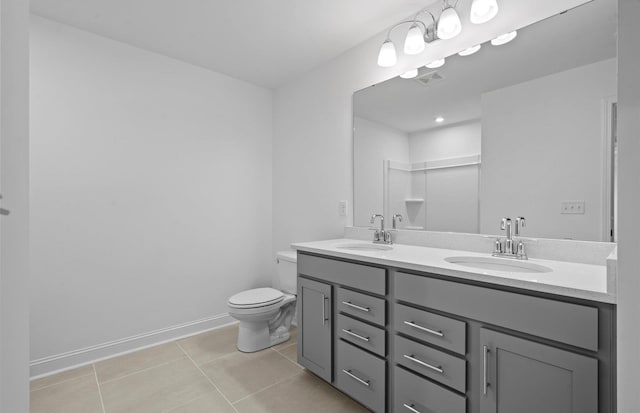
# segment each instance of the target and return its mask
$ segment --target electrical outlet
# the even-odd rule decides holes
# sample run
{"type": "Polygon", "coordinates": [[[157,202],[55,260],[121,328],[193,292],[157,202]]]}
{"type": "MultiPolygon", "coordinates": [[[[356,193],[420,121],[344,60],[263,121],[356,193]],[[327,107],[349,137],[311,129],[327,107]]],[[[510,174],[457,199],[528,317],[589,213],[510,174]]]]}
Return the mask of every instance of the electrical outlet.
{"type": "Polygon", "coordinates": [[[585,201],[561,201],[561,214],[585,214],[585,201]]]}
{"type": "Polygon", "coordinates": [[[346,200],[341,200],[340,202],[339,200],[338,213],[339,211],[339,216],[343,216],[343,217],[348,215],[348,201],[346,200]]]}

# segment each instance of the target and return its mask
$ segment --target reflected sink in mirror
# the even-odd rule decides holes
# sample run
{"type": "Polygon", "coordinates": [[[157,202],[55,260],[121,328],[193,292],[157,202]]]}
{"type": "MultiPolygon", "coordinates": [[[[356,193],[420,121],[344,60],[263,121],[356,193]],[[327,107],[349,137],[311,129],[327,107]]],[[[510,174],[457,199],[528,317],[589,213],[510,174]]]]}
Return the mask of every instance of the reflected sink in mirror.
{"type": "Polygon", "coordinates": [[[506,258],[484,257],[458,256],[444,258],[447,262],[467,267],[484,270],[507,272],[530,273],[543,273],[552,272],[551,268],[537,264],[525,261],[517,261],[506,258]]]}
{"type": "Polygon", "coordinates": [[[341,249],[360,251],[372,251],[372,252],[393,250],[392,246],[382,244],[364,243],[352,243],[348,244],[337,245],[336,248],[341,249]]]}

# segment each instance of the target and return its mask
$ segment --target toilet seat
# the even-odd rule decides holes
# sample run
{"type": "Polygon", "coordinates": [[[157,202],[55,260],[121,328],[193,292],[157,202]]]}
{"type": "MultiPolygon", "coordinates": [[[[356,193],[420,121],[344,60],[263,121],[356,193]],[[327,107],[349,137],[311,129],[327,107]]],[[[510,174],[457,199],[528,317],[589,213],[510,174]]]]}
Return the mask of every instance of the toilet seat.
{"type": "Polygon", "coordinates": [[[277,304],[284,300],[285,296],[283,292],[272,288],[257,288],[255,289],[247,290],[234,295],[228,300],[229,307],[240,309],[245,309],[258,308],[270,306],[277,304]]]}

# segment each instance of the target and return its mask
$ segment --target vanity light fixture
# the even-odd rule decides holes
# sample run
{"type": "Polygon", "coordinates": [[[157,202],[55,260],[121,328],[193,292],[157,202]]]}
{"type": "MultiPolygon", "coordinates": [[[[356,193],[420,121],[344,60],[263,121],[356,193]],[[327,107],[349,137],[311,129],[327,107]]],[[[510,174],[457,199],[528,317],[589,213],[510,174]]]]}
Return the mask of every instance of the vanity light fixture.
{"type": "MultiPolygon", "coordinates": [[[[455,0],[454,5],[450,4],[450,0],[443,0],[442,11],[437,21],[432,13],[424,9],[418,12],[413,19],[398,23],[390,28],[378,54],[378,66],[383,67],[393,67],[397,62],[396,48],[391,38],[391,34],[394,29],[403,25],[411,25],[404,39],[403,52],[408,55],[418,55],[425,50],[426,45],[438,39],[446,40],[454,38],[461,33],[462,23],[456,8],[459,0],[455,0]],[[429,14],[432,22],[426,23],[419,19],[421,14],[429,14]]],[[[485,23],[495,17],[499,10],[497,0],[472,0],[470,21],[475,24],[485,23]]]]}
{"type": "Polygon", "coordinates": [[[438,38],[445,40],[451,39],[459,35],[462,29],[462,24],[459,16],[454,7],[448,4],[446,0],[445,1],[445,6],[443,10],[437,25],[437,34],[438,38]]]}
{"type": "Polygon", "coordinates": [[[411,70],[410,70],[400,75],[401,78],[406,79],[411,79],[417,77],[418,73],[418,69],[416,68],[411,70]]]}
{"type": "Polygon", "coordinates": [[[441,123],[444,122],[444,118],[441,116],[439,116],[435,118],[435,122],[437,123],[441,123]]]}
{"type": "Polygon", "coordinates": [[[479,44],[472,47],[466,49],[458,53],[458,55],[463,56],[469,56],[475,53],[480,50],[481,46],[480,44],[479,44]]]}
{"type": "Polygon", "coordinates": [[[396,64],[397,60],[396,52],[395,47],[393,43],[389,38],[383,44],[380,50],[378,57],[378,65],[381,67],[392,67],[396,64]]]}
{"type": "Polygon", "coordinates": [[[445,59],[443,58],[441,59],[435,60],[425,65],[425,67],[432,69],[434,69],[442,67],[445,63],[445,59]]]}
{"type": "Polygon", "coordinates": [[[503,45],[510,42],[511,41],[517,36],[517,31],[513,31],[499,36],[492,40],[491,39],[491,44],[494,46],[498,46],[503,45]]]}
{"type": "Polygon", "coordinates": [[[406,36],[404,46],[404,53],[408,55],[414,55],[419,54],[424,51],[425,47],[424,34],[421,28],[415,23],[414,23],[409,30],[406,36]]]}
{"type": "Polygon", "coordinates": [[[482,24],[487,22],[494,18],[498,14],[499,8],[496,0],[473,0],[471,8],[470,21],[474,24],[482,24]]]}

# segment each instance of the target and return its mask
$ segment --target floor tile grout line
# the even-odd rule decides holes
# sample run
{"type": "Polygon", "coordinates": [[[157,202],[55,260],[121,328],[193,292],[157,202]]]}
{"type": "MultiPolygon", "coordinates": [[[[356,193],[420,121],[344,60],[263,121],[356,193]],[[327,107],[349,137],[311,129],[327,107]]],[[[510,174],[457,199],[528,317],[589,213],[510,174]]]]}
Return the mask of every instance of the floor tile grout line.
{"type": "Polygon", "coordinates": [[[205,378],[224,399],[231,407],[236,413],[239,413],[233,404],[211,379],[210,377],[206,375],[199,365],[195,362],[179,343],[176,343],[181,350],[192,363],[205,378]]]}
{"type": "Polygon", "coordinates": [[[93,375],[93,373],[88,373],[79,376],[63,380],[44,386],[34,389],[30,389],[30,393],[45,389],[58,385],[82,378],[84,378],[93,375]]]}
{"type": "MultiPolygon", "coordinates": [[[[297,367],[303,370],[304,370],[304,367],[297,363],[296,361],[292,360],[278,350],[276,349],[274,349],[278,354],[288,361],[292,363],[297,367]]],[[[298,343],[294,343],[290,345],[292,346],[298,343]]],[[[290,346],[285,346],[288,347],[290,346]]]]}
{"type": "Polygon", "coordinates": [[[235,408],[235,404],[239,403],[244,400],[261,393],[275,386],[287,381],[291,380],[295,377],[302,373],[297,373],[293,375],[282,379],[271,384],[255,392],[245,396],[239,399],[232,403],[233,404],[235,408]]]}
{"type": "Polygon", "coordinates": [[[103,413],[106,413],[106,409],[105,407],[101,389],[97,374],[97,371],[95,367],[95,364],[92,364],[92,367],[97,387],[101,405],[103,413]]]}
{"type": "Polygon", "coordinates": [[[199,396],[186,402],[181,404],[178,406],[173,407],[167,410],[162,410],[162,412],[160,413],[170,413],[170,412],[188,405],[192,403],[209,395],[211,393],[206,393],[204,394],[199,396]]]}
{"type": "Polygon", "coordinates": [[[179,358],[172,359],[161,363],[125,374],[121,376],[103,381],[102,384],[108,384],[128,377],[144,372],[160,367],[166,366],[166,365],[177,362],[185,357],[181,357],[179,358]]]}

